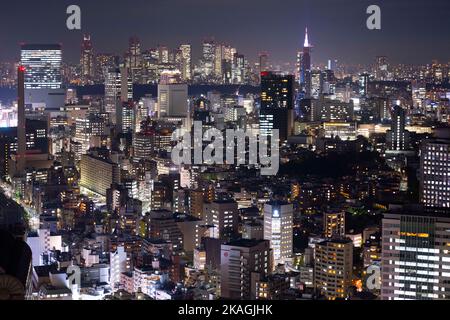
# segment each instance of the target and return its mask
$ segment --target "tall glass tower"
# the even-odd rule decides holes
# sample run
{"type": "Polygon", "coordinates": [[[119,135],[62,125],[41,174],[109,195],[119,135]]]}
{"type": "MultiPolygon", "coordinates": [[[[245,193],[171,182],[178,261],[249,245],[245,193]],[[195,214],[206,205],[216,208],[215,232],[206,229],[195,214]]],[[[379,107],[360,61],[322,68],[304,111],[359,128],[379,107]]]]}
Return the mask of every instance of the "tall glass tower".
{"type": "Polygon", "coordinates": [[[62,82],[61,70],[62,58],[62,52],[61,45],[57,44],[25,44],[21,46],[21,64],[27,71],[25,75],[25,89],[57,89],[61,88],[62,82]]]}
{"type": "Polygon", "coordinates": [[[312,46],[309,42],[308,35],[308,31],[306,27],[305,32],[305,38],[304,42],[303,49],[299,55],[298,59],[299,59],[300,72],[299,73],[300,88],[305,94],[305,98],[310,98],[311,94],[311,54],[310,56],[312,46]]]}

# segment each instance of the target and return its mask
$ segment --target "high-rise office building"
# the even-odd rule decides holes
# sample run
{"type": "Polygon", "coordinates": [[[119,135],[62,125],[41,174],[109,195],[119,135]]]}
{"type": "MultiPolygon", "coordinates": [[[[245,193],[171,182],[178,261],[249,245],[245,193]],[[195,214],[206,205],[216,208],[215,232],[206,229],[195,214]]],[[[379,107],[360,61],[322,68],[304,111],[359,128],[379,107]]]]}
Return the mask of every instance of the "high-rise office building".
{"type": "Polygon", "coordinates": [[[405,130],[406,122],[406,110],[400,106],[396,105],[392,111],[392,116],[391,128],[386,134],[386,140],[388,149],[392,151],[404,151],[409,149],[409,131],[405,130]]]}
{"type": "Polygon", "coordinates": [[[85,154],[81,156],[80,169],[80,186],[105,197],[108,189],[115,183],[120,183],[120,169],[118,165],[109,160],[89,154],[85,154]]]}
{"type": "Polygon", "coordinates": [[[236,53],[233,60],[232,67],[232,75],[233,83],[236,84],[244,84],[247,80],[247,71],[248,65],[247,60],[246,60],[244,55],[236,53]]]}
{"type": "Polygon", "coordinates": [[[264,205],[264,239],[270,241],[271,250],[272,248],[274,265],[283,264],[292,258],[293,250],[293,205],[285,202],[277,201],[272,201],[264,205]]]}
{"type": "Polygon", "coordinates": [[[135,37],[131,37],[129,40],[129,47],[128,51],[126,55],[126,66],[129,71],[132,83],[140,83],[142,79],[142,61],[141,44],[139,38],[135,37]]]}
{"type": "Polygon", "coordinates": [[[202,51],[202,71],[204,78],[208,78],[214,75],[215,59],[215,48],[216,46],[214,40],[206,40],[203,42],[202,51]]]}
{"type": "Polygon", "coordinates": [[[123,67],[119,68],[116,68],[109,70],[106,76],[105,83],[105,111],[110,114],[110,119],[116,122],[116,110],[121,102],[126,102],[133,98],[133,86],[132,81],[127,69],[123,67]]]}
{"type": "Polygon", "coordinates": [[[257,240],[241,239],[221,245],[220,267],[221,279],[221,297],[231,299],[251,299],[252,296],[256,296],[256,287],[251,286],[256,280],[269,274],[272,270],[271,253],[269,241],[263,240],[257,240]]]}
{"type": "Polygon", "coordinates": [[[222,79],[223,75],[223,45],[219,44],[218,43],[215,47],[214,58],[214,75],[216,78],[217,79],[222,79]]]}
{"type": "Polygon", "coordinates": [[[233,80],[233,65],[235,57],[235,55],[237,52],[236,48],[234,48],[228,45],[222,45],[222,82],[225,84],[231,84],[233,80]]]}
{"type": "Polygon", "coordinates": [[[187,84],[181,83],[158,83],[158,100],[159,116],[187,116],[188,108],[188,88],[187,84]]]}
{"type": "Polygon", "coordinates": [[[420,206],[407,206],[385,214],[382,223],[382,250],[381,273],[381,300],[423,300],[440,299],[444,300],[450,298],[450,261],[448,235],[450,228],[450,215],[446,212],[439,213],[433,210],[428,211],[420,206]]]}
{"type": "Polygon", "coordinates": [[[95,72],[94,57],[93,47],[90,35],[84,35],[81,47],[81,57],[80,61],[81,69],[81,78],[83,84],[92,84],[94,80],[95,76],[95,72]]]}
{"type": "Polygon", "coordinates": [[[65,105],[65,91],[62,87],[62,49],[60,44],[25,44],[21,46],[21,65],[27,70],[25,76],[25,104],[40,108],[59,108],[65,105]]]}
{"type": "Polygon", "coordinates": [[[82,152],[84,153],[90,148],[91,137],[104,135],[105,124],[105,120],[104,118],[94,114],[90,114],[84,118],[77,118],[75,122],[75,135],[74,140],[82,145],[82,152]]]}
{"type": "Polygon", "coordinates": [[[294,79],[292,75],[283,75],[270,72],[263,72],[261,75],[261,91],[260,126],[260,133],[266,135],[271,135],[272,129],[278,129],[279,133],[280,141],[284,141],[292,134],[293,126],[293,115],[294,93],[294,89],[293,85],[294,79]]]}
{"type": "Polygon", "coordinates": [[[183,81],[190,81],[192,78],[192,70],[191,49],[191,45],[189,44],[184,44],[180,45],[179,49],[181,53],[181,72],[183,81]]]}
{"type": "Polygon", "coordinates": [[[169,49],[165,46],[161,46],[159,45],[157,49],[157,53],[158,61],[159,64],[168,64],[169,62],[169,49]]]}
{"type": "Polygon", "coordinates": [[[364,97],[367,96],[368,92],[368,84],[370,80],[370,74],[366,73],[362,73],[359,77],[359,94],[364,97]]]}
{"type": "Polygon", "coordinates": [[[134,148],[133,161],[138,162],[144,160],[149,160],[154,150],[154,144],[155,136],[153,132],[139,132],[134,135],[133,140],[133,150],[134,148]]]}
{"type": "Polygon", "coordinates": [[[353,262],[353,244],[351,240],[343,239],[332,239],[315,244],[315,262],[314,269],[315,281],[314,281],[316,289],[328,299],[330,300],[346,298],[349,292],[349,289],[352,284],[353,262]]]}
{"type": "Polygon", "coordinates": [[[117,101],[121,99],[121,76],[119,68],[115,68],[110,70],[106,73],[105,84],[105,111],[110,114],[115,114],[117,101]]]}
{"type": "Polygon", "coordinates": [[[322,72],[319,70],[312,70],[311,73],[311,97],[315,99],[318,99],[322,93],[323,83],[323,79],[322,72]]]}
{"type": "Polygon", "coordinates": [[[118,132],[125,133],[134,133],[136,124],[135,118],[136,116],[136,107],[133,101],[128,101],[124,102],[118,103],[116,111],[116,125],[118,132]]]}
{"type": "Polygon", "coordinates": [[[24,66],[27,71],[25,77],[25,89],[57,89],[61,88],[62,82],[61,72],[62,54],[62,49],[60,44],[25,44],[21,46],[21,65],[24,66]]]}
{"type": "Polygon", "coordinates": [[[420,190],[421,202],[428,207],[437,207],[450,208],[450,187],[449,189],[450,179],[449,175],[450,167],[450,129],[435,129],[434,138],[423,140],[421,146],[420,169],[420,190]]]}

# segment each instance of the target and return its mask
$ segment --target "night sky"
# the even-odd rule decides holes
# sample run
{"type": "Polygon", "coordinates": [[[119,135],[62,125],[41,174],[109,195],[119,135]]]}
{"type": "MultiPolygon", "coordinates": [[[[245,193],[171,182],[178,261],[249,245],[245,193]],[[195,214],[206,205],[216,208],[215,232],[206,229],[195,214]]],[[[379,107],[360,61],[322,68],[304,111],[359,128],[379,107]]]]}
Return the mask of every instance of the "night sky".
{"type": "Polygon", "coordinates": [[[79,58],[82,32],[91,33],[96,52],[110,52],[123,54],[127,47],[129,37],[134,34],[141,39],[144,49],[155,47],[159,44],[174,47],[187,42],[192,44],[195,58],[199,55],[201,42],[204,37],[213,36],[218,40],[231,44],[253,61],[259,51],[268,51],[273,61],[294,63],[297,49],[302,45],[305,25],[309,28],[310,40],[314,46],[313,62],[324,62],[331,57],[350,64],[371,63],[376,55],[387,55],[391,61],[406,63],[429,63],[433,58],[445,62],[450,62],[450,0],[249,0],[33,0],[2,0],[0,7],[0,60],[19,59],[19,42],[38,43],[62,43],[64,47],[64,60],[75,63],[79,58]],[[82,31],[71,31],[66,28],[66,7],[71,4],[79,4],[82,10],[82,31]],[[366,28],[366,8],[371,4],[380,5],[382,12],[382,31],[371,31],[366,28]]]}

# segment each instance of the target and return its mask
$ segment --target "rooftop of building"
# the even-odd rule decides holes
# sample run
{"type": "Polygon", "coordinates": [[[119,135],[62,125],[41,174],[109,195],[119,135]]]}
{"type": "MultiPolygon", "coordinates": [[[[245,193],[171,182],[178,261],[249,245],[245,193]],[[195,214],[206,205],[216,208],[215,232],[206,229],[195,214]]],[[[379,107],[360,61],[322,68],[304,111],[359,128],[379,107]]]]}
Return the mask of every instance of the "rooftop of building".
{"type": "Polygon", "coordinates": [[[272,200],[266,203],[267,204],[273,206],[279,206],[287,205],[291,204],[286,201],[280,200],[272,200]]]}
{"type": "Polygon", "coordinates": [[[247,239],[237,239],[239,240],[234,240],[227,243],[224,245],[231,246],[240,247],[244,247],[248,248],[253,247],[261,243],[267,241],[265,240],[247,239]]]}
{"type": "Polygon", "coordinates": [[[245,222],[245,225],[248,226],[256,227],[260,226],[261,227],[263,226],[263,222],[261,221],[248,221],[250,222],[245,222]]]}
{"type": "Polygon", "coordinates": [[[72,291],[69,289],[65,287],[57,287],[47,284],[43,284],[40,288],[40,292],[43,294],[47,295],[48,294],[72,294],[72,291]]]}
{"type": "Polygon", "coordinates": [[[419,204],[408,204],[406,205],[392,206],[387,213],[384,214],[384,218],[391,218],[395,216],[408,216],[429,217],[438,218],[450,222],[450,208],[428,207],[423,206],[425,205],[419,204]]]}
{"type": "Polygon", "coordinates": [[[330,244],[334,243],[339,244],[345,244],[352,243],[354,242],[350,239],[344,238],[331,238],[333,239],[328,239],[318,243],[321,245],[330,244]]]}
{"type": "Polygon", "coordinates": [[[22,44],[21,46],[21,50],[61,50],[62,48],[61,44],[22,44]]]}
{"type": "Polygon", "coordinates": [[[218,199],[220,200],[215,200],[211,203],[224,204],[229,204],[236,203],[236,201],[232,199],[218,199]]]}
{"type": "Polygon", "coordinates": [[[173,215],[174,219],[175,217],[176,222],[197,222],[202,220],[198,218],[191,215],[190,215],[183,213],[175,212],[173,215]]]}

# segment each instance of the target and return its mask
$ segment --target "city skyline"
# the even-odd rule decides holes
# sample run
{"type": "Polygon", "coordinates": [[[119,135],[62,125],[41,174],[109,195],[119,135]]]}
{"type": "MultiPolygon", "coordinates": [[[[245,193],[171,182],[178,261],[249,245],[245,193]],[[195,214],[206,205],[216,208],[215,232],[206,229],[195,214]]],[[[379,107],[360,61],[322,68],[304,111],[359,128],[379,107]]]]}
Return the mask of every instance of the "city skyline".
{"type": "Polygon", "coordinates": [[[0,300],[171,300],[164,312],[216,318],[221,309],[207,306],[213,302],[232,311],[221,315],[279,315],[281,308],[271,313],[272,301],[291,301],[292,306],[302,300],[450,300],[450,47],[447,41],[449,2],[438,0],[432,5],[422,0],[380,1],[375,5],[365,0],[278,1],[130,0],[124,5],[102,0],[80,1],[82,30],[71,31],[65,8],[70,4],[76,21],[78,7],[64,0],[35,16],[49,2],[29,3],[19,0],[4,6],[0,21],[16,28],[0,29],[0,125],[0,300]],[[202,301],[206,306],[195,307],[193,300],[202,301]],[[20,58],[3,59],[20,51],[20,58]]]}
{"type": "Polygon", "coordinates": [[[63,43],[65,62],[76,63],[79,58],[79,48],[83,33],[91,34],[95,53],[107,52],[122,55],[126,49],[129,36],[136,36],[140,38],[144,49],[155,47],[159,44],[174,47],[184,43],[192,44],[195,59],[200,56],[202,39],[213,37],[219,42],[230,43],[255,62],[260,51],[267,51],[275,64],[294,63],[296,52],[302,47],[304,27],[309,27],[310,40],[314,45],[315,63],[325,63],[329,59],[335,59],[348,64],[371,64],[375,55],[388,55],[392,62],[409,64],[428,63],[434,59],[447,63],[450,50],[448,42],[442,41],[433,30],[450,29],[450,22],[442,16],[450,7],[450,3],[440,0],[429,3],[421,0],[388,2],[377,1],[381,9],[382,29],[373,31],[366,28],[365,23],[367,18],[366,9],[372,2],[347,0],[338,2],[325,0],[312,2],[308,1],[285,1],[282,6],[272,0],[237,2],[233,0],[222,4],[213,4],[203,0],[185,1],[149,1],[132,0],[130,5],[100,1],[93,3],[82,0],[75,3],[63,1],[45,6],[46,10],[39,10],[47,0],[36,3],[23,0],[4,4],[0,18],[5,25],[14,24],[11,18],[20,12],[23,22],[15,27],[14,34],[6,28],[0,29],[0,37],[4,44],[0,57],[0,61],[18,60],[18,44],[23,43],[63,43]],[[66,28],[66,9],[69,4],[79,4],[82,14],[82,31],[71,31],[66,28]],[[427,19],[431,12],[434,19],[427,19]],[[105,14],[97,14],[103,10],[105,14]]]}

